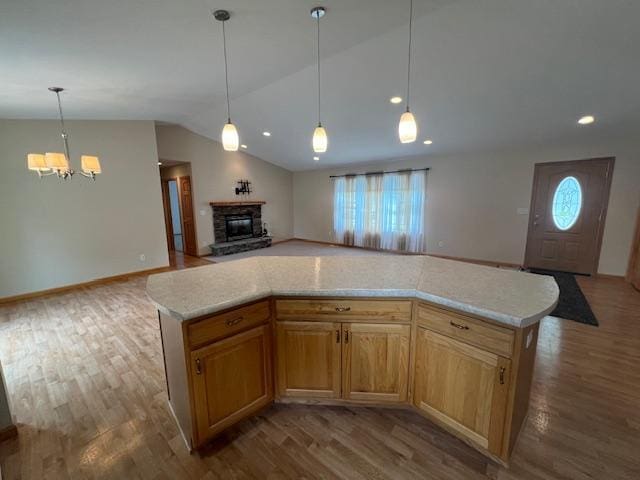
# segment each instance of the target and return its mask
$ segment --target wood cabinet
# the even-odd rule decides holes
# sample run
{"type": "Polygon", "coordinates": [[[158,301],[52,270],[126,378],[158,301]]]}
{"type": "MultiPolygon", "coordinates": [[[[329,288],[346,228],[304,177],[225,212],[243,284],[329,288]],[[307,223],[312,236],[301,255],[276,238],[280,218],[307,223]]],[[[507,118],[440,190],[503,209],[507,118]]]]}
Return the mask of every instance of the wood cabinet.
{"type": "Polygon", "coordinates": [[[339,398],[341,387],[341,324],[330,322],[287,322],[277,322],[277,367],[278,389],[279,395],[286,396],[333,398],[339,398]]]}
{"type": "Polygon", "coordinates": [[[402,402],[406,400],[408,382],[410,325],[324,322],[277,322],[277,362],[278,392],[280,396],[361,400],[385,402],[402,402]]]}
{"type": "Polygon", "coordinates": [[[440,334],[422,327],[417,327],[416,346],[414,404],[418,408],[446,427],[454,431],[483,448],[495,454],[501,454],[503,431],[511,372],[511,360],[474,346],[440,334]]]}
{"type": "Polygon", "coordinates": [[[269,404],[273,400],[270,325],[263,325],[217,342],[191,352],[191,379],[193,387],[194,414],[195,418],[197,444],[269,404]]]}
{"type": "Polygon", "coordinates": [[[406,400],[408,382],[410,325],[354,323],[342,325],[343,348],[342,353],[343,398],[355,400],[369,400],[381,402],[402,402],[406,400]]]}

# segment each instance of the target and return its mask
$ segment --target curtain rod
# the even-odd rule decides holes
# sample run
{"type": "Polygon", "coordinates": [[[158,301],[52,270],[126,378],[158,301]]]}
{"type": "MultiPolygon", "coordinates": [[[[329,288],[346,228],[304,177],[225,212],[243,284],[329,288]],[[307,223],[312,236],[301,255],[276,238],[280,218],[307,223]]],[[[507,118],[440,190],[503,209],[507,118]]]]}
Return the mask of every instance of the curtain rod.
{"type": "Polygon", "coordinates": [[[329,178],[339,178],[344,177],[361,176],[376,175],[381,174],[402,173],[407,172],[424,171],[428,171],[431,169],[427,167],[426,168],[410,169],[403,169],[391,171],[377,171],[355,174],[357,173],[352,173],[341,175],[330,175],[329,178]]]}

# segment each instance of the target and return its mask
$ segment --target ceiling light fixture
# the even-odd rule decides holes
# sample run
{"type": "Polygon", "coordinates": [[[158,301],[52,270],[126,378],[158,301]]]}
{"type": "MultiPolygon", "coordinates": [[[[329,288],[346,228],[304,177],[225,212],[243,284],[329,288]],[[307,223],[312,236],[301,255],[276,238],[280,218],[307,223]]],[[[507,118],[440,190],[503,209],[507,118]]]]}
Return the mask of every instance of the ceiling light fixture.
{"type": "Polygon", "coordinates": [[[317,65],[318,87],[318,124],[313,133],[312,144],[314,152],[318,153],[322,153],[326,152],[328,144],[328,140],[326,131],[322,125],[321,120],[321,109],[320,111],[321,101],[320,74],[320,19],[326,14],[326,8],[318,6],[312,9],[310,13],[313,18],[316,19],[317,27],[317,65]]]}
{"type": "Polygon", "coordinates": [[[225,74],[226,92],[228,121],[223,128],[222,133],[222,143],[225,151],[238,151],[239,139],[237,130],[235,126],[231,121],[230,114],[229,85],[228,76],[228,68],[226,42],[225,22],[230,19],[230,13],[225,10],[217,10],[213,12],[214,18],[222,23],[223,43],[225,74]]]}
{"type": "Polygon", "coordinates": [[[402,98],[398,96],[395,96],[390,98],[390,103],[394,104],[398,104],[402,102],[402,98]]]}
{"type": "Polygon", "coordinates": [[[417,137],[417,127],[415,119],[413,115],[410,111],[409,103],[410,95],[411,60],[412,32],[413,0],[410,0],[410,11],[409,32],[408,55],[407,87],[407,94],[406,111],[401,115],[398,128],[398,132],[401,143],[411,143],[415,141],[417,137]]]}
{"type": "Polygon", "coordinates": [[[586,125],[594,123],[595,119],[594,116],[590,115],[588,115],[581,117],[578,121],[578,123],[582,125],[586,125]]]}
{"type": "Polygon", "coordinates": [[[425,139],[423,143],[426,145],[430,145],[434,142],[432,140],[428,139],[426,141],[425,139]]]}
{"type": "Polygon", "coordinates": [[[267,131],[264,131],[263,134],[263,136],[268,137],[272,136],[271,135],[271,133],[267,131]]]}
{"type": "Polygon", "coordinates": [[[313,159],[314,161],[318,161],[320,160],[319,156],[314,156],[313,159]]]}
{"type": "Polygon", "coordinates": [[[32,171],[36,171],[39,177],[55,175],[59,178],[67,179],[72,177],[75,173],[79,173],[83,176],[95,180],[95,176],[101,173],[101,165],[97,156],[81,155],[81,172],[75,172],[70,166],[69,160],[70,158],[68,136],[65,126],[60,97],[60,92],[65,90],[60,87],[49,87],[49,91],[56,93],[60,119],[61,131],[64,153],[60,153],[46,152],[45,154],[37,153],[29,153],[27,156],[27,168],[32,171]]]}

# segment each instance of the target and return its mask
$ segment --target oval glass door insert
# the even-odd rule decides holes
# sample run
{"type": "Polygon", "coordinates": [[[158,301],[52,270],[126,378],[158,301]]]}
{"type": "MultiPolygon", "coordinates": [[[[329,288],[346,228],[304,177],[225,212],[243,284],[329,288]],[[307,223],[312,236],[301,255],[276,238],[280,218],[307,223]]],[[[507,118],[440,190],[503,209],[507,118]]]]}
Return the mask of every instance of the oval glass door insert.
{"type": "Polygon", "coordinates": [[[556,227],[561,230],[567,230],[575,224],[580,215],[582,204],[582,190],[579,182],[574,176],[567,176],[558,185],[554,194],[552,204],[552,215],[553,221],[556,227]]]}

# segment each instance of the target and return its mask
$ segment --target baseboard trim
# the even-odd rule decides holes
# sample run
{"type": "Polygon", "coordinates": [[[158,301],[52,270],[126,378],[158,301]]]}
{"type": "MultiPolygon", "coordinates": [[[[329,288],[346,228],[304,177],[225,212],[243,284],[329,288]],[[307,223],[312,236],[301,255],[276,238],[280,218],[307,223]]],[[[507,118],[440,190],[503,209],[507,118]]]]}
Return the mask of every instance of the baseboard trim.
{"type": "Polygon", "coordinates": [[[2,429],[0,429],[0,442],[2,442],[9,439],[17,437],[18,433],[18,429],[17,429],[16,425],[10,425],[2,429]]]}
{"type": "Polygon", "coordinates": [[[132,277],[145,276],[152,274],[174,270],[170,265],[163,267],[159,267],[116,275],[79,283],[67,285],[59,287],[6,297],[0,298],[0,305],[28,300],[44,296],[61,293],[77,289],[104,284],[116,281],[121,281],[126,280],[132,277]]]}
{"type": "Polygon", "coordinates": [[[627,281],[626,277],[623,275],[605,274],[597,273],[595,276],[598,278],[607,279],[611,279],[627,281]]]}
{"type": "Polygon", "coordinates": [[[353,245],[343,244],[331,242],[314,240],[295,237],[285,241],[299,241],[318,244],[325,245],[357,249],[369,251],[381,252],[385,252],[403,255],[428,255],[424,252],[409,252],[397,250],[392,250],[378,249],[369,247],[365,247],[353,245]]]}

